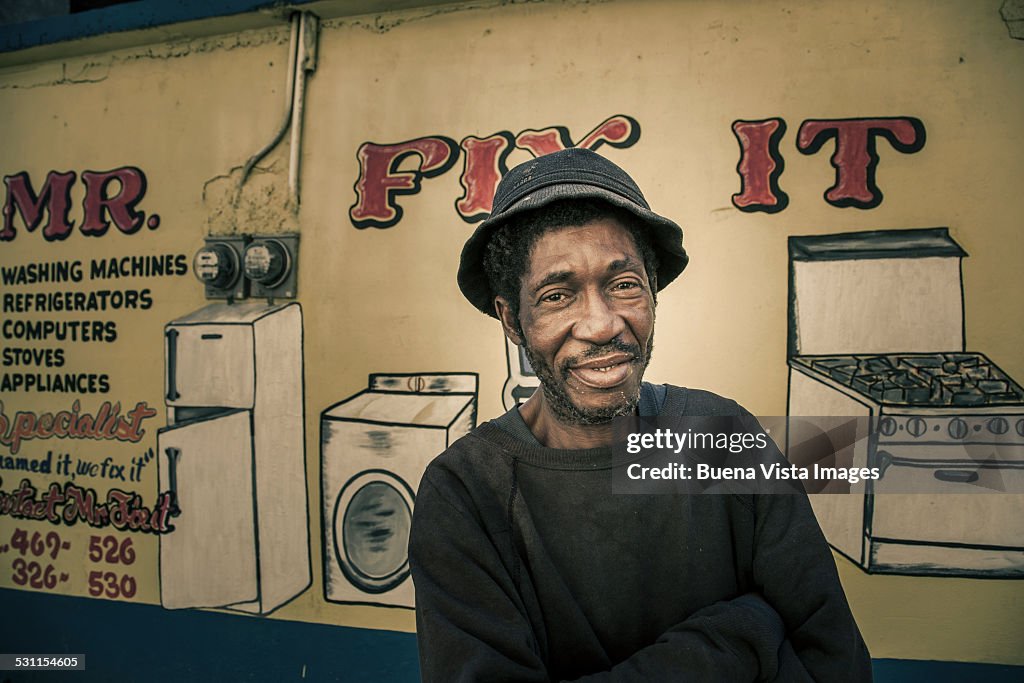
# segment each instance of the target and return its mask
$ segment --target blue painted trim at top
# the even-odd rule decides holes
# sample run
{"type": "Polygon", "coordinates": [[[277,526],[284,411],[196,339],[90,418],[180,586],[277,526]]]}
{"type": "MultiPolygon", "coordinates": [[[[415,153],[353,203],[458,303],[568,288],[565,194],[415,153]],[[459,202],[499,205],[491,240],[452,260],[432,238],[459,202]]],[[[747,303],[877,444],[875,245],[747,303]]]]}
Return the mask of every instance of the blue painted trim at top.
{"type": "Polygon", "coordinates": [[[113,33],[150,28],[189,21],[240,14],[278,6],[302,5],[315,1],[313,0],[216,0],[140,0],[133,2],[79,13],[46,18],[23,23],[0,26],[0,53],[12,52],[33,47],[113,33]]]}

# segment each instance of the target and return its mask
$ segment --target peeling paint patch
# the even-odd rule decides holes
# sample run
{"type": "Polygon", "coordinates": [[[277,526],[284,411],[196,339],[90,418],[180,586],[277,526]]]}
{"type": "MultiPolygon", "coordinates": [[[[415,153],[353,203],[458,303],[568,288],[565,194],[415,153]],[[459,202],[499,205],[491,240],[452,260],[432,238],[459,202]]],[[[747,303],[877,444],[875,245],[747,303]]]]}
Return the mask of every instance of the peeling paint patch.
{"type": "Polygon", "coordinates": [[[232,168],[229,173],[212,177],[203,184],[202,201],[207,210],[206,231],[208,235],[267,234],[298,231],[298,221],[289,202],[286,171],[280,170],[276,161],[269,166],[255,166],[246,183],[240,189],[238,185],[243,165],[232,168]]]}
{"type": "Polygon", "coordinates": [[[1000,14],[1008,29],[1011,38],[1024,40],[1024,0],[1005,0],[1000,9],[1000,14]]]}

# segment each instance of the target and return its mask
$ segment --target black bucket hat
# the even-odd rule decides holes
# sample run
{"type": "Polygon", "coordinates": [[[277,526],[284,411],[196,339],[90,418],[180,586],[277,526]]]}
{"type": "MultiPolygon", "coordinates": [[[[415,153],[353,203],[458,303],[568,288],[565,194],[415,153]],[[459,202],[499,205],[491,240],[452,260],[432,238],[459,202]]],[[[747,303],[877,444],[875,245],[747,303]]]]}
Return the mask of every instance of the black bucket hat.
{"type": "Polygon", "coordinates": [[[493,303],[495,294],[491,289],[483,264],[487,245],[495,230],[511,217],[546,205],[558,200],[593,198],[600,199],[635,215],[647,230],[658,258],[657,287],[660,292],[686,268],[688,257],[682,243],[683,233],[676,223],[653,212],[633,179],[617,165],[591,150],[580,148],[572,148],[542,156],[515,167],[504,176],[497,187],[490,215],[478,226],[463,248],[458,274],[458,284],[465,297],[479,310],[496,318],[493,303]]]}

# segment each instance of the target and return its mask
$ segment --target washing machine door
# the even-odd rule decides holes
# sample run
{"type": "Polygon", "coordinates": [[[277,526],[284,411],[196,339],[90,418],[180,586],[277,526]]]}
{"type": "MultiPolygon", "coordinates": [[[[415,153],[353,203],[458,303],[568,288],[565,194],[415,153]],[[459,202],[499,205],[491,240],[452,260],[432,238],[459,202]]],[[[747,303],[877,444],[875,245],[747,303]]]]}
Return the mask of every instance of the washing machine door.
{"type": "Polygon", "coordinates": [[[346,577],[355,587],[369,594],[382,594],[395,588],[409,577],[408,546],[414,500],[414,495],[410,486],[391,471],[372,469],[358,473],[343,486],[335,504],[333,519],[335,554],[346,577]]]}

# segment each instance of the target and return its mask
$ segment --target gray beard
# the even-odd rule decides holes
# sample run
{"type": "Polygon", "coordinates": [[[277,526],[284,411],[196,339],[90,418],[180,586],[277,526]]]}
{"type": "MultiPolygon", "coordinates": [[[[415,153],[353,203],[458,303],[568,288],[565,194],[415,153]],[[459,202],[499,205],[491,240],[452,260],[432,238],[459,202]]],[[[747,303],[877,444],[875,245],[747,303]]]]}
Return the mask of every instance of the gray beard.
{"type": "MultiPolygon", "coordinates": [[[[640,382],[630,396],[622,393],[622,403],[602,408],[584,409],[573,403],[565,389],[565,384],[570,376],[568,362],[557,374],[524,340],[523,350],[539,380],[546,401],[557,419],[564,424],[579,425],[594,425],[605,424],[615,418],[635,414],[640,401],[640,382]]],[[[642,356],[637,345],[630,345],[616,339],[609,343],[594,347],[584,354],[584,357],[596,357],[611,351],[619,351],[632,354],[641,360],[641,378],[650,360],[653,350],[653,333],[642,356]]]]}

